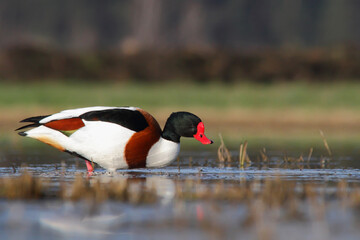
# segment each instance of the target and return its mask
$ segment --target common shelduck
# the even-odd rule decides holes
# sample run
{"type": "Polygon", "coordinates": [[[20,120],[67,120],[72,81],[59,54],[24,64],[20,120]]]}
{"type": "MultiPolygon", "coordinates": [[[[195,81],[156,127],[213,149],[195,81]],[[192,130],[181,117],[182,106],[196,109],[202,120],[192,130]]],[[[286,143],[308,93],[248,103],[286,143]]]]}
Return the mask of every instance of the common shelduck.
{"type": "Polygon", "coordinates": [[[66,110],[47,116],[39,116],[27,118],[21,121],[31,123],[16,130],[31,128],[30,130],[18,132],[20,136],[25,136],[39,140],[60,150],[85,159],[88,172],[93,172],[93,162],[110,171],[114,171],[121,168],[128,168],[163,167],[175,160],[179,153],[180,147],[180,137],[193,137],[203,144],[210,144],[214,142],[207,138],[204,133],[204,125],[200,118],[193,114],[188,112],[173,112],[167,120],[163,132],[154,117],[147,112],[139,108],[133,107],[105,107],[99,106],[66,110]]]}

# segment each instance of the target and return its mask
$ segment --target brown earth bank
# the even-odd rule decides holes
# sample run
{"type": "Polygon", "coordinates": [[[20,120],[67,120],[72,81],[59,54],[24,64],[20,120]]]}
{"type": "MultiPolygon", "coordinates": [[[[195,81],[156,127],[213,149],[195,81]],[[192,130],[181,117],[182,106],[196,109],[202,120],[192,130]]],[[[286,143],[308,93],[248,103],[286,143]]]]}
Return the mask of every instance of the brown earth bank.
{"type": "Polygon", "coordinates": [[[197,50],[193,49],[173,50],[145,50],[123,51],[119,50],[107,51],[95,51],[83,53],[57,50],[53,48],[47,48],[34,45],[20,45],[5,49],[0,52],[0,78],[11,80],[24,81],[42,79],[75,79],[104,81],[104,79],[116,81],[126,81],[130,79],[139,81],[162,82],[172,79],[186,79],[201,82],[215,81],[230,82],[237,82],[241,80],[250,80],[254,82],[265,82],[302,80],[306,79],[311,82],[322,82],[326,81],[360,79],[360,51],[358,47],[348,46],[329,48],[297,49],[285,49],[267,48],[237,51],[222,49],[203,49],[197,50]]]}

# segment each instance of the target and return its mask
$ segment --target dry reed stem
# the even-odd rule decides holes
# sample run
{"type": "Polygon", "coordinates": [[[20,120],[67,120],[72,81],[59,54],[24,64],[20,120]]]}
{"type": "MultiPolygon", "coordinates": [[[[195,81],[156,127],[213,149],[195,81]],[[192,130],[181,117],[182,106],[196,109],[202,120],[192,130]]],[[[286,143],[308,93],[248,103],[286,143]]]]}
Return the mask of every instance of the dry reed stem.
{"type": "Polygon", "coordinates": [[[244,165],[242,161],[243,148],[244,148],[243,144],[240,145],[239,156],[239,163],[240,167],[244,167],[242,166],[244,165]]]}
{"type": "Polygon", "coordinates": [[[263,162],[267,162],[268,160],[268,158],[266,154],[266,150],[264,147],[260,152],[261,157],[263,162]]]}
{"type": "Polygon", "coordinates": [[[240,146],[239,158],[240,166],[243,167],[245,162],[245,160],[249,160],[250,162],[250,160],[247,155],[247,146],[248,142],[246,140],[243,145],[242,143],[240,146]]]}
{"type": "Polygon", "coordinates": [[[219,134],[220,139],[221,143],[218,149],[218,160],[222,163],[227,162],[225,161],[230,162],[231,162],[231,155],[229,151],[225,145],[221,134],[219,134]]]}
{"type": "Polygon", "coordinates": [[[327,141],[322,130],[320,130],[320,134],[323,140],[324,144],[325,147],[329,155],[330,158],[332,155],[332,153],[329,146],[327,141]]]}
{"type": "Polygon", "coordinates": [[[310,148],[310,149],[307,160],[308,164],[310,162],[313,151],[313,148],[310,148]]]}

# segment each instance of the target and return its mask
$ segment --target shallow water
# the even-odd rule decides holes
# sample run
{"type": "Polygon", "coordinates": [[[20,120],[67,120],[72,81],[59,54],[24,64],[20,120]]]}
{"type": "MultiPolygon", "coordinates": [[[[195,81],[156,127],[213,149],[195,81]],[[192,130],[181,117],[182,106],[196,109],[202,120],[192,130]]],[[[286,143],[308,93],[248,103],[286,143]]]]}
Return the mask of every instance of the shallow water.
{"type": "Polygon", "coordinates": [[[50,197],[40,200],[0,200],[0,235],[4,239],[120,239],[229,239],[239,238],[246,239],[289,239],[289,234],[295,239],[359,239],[360,212],[356,208],[347,206],[344,202],[333,196],[337,193],[336,185],[345,180],[347,184],[346,191],[351,192],[357,190],[360,183],[359,157],[354,154],[329,157],[313,156],[309,159],[305,156],[301,161],[297,153],[289,154],[268,150],[266,162],[256,153],[249,153],[252,163],[240,168],[234,152],[232,162],[218,162],[216,152],[182,151],[179,159],[166,168],[119,170],[113,175],[98,167],[92,177],[86,178],[86,168],[83,161],[66,154],[41,149],[33,150],[15,151],[3,150],[0,154],[0,178],[20,176],[25,169],[34,176],[49,180],[49,192],[58,192],[61,181],[71,185],[77,175],[82,174],[89,182],[97,180],[105,184],[109,181],[133,181],[135,186],[140,182],[141,186],[155,191],[156,199],[150,203],[137,203],[109,200],[99,204],[89,200],[73,201],[66,201],[50,197]],[[215,191],[220,187],[224,192],[234,186],[239,187],[251,183],[258,183],[260,192],[266,181],[279,181],[296,182],[296,187],[301,188],[306,184],[313,184],[317,190],[326,193],[329,199],[326,203],[310,203],[306,200],[297,202],[300,215],[290,216],[285,208],[266,209],[257,199],[252,202],[219,199],[193,198],[182,199],[177,196],[180,187],[193,194],[205,190],[215,191]],[[256,221],[251,221],[250,216],[255,216],[256,221]]]}
{"type": "MultiPolygon", "coordinates": [[[[309,160],[306,156],[299,160],[297,155],[291,155],[278,152],[268,152],[266,162],[255,155],[250,155],[251,163],[246,164],[242,167],[239,166],[238,157],[233,153],[232,162],[220,162],[218,161],[216,152],[182,151],[178,161],[174,161],[171,165],[164,168],[137,169],[125,170],[119,170],[111,177],[122,176],[128,178],[146,178],[154,176],[159,176],[170,179],[190,179],[213,180],[232,180],[236,181],[240,179],[255,180],[259,180],[270,177],[309,182],[337,182],[343,179],[349,182],[360,182],[360,157],[356,155],[345,155],[328,157],[316,156],[312,156],[309,160]]],[[[19,176],[25,169],[30,172],[35,176],[43,177],[53,181],[57,181],[61,178],[62,180],[69,181],[73,180],[77,173],[86,173],[86,167],[84,161],[80,159],[67,154],[47,150],[43,151],[41,150],[18,152],[16,153],[3,151],[0,157],[0,177],[10,177],[19,176]]],[[[97,166],[94,173],[93,177],[109,176],[105,169],[97,166]]]]}

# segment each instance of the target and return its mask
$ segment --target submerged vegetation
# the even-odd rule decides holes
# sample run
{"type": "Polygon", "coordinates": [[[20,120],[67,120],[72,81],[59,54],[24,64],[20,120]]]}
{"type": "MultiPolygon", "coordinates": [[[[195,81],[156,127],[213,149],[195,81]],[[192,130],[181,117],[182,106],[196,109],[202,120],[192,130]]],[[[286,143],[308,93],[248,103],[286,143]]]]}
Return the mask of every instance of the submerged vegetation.
{"type": "MultiPolygon", "coordinates": [[[[116,202],[130,206],[146,207],[160,211],[169,207],[173,210],[168,213],[165,221],[155,217],[150,221],[143,220],[132,224],[155,229],[160,226],[161,230],[165,226],[172,228],[186,228],[191,229],[198,226],[204,234],[212,232],[241,235],[254,231],[258,239],[276,239],[276,236],[282,232],[282,228],[300,224],[301,228],[307,229],[304,224],[320,223],[327,227],[325,233],[322,228],[312,230],[316,236],[326,237],[334,221],[329,214],[340,214],[344,217],[355,218],[360,208],[360,187],[359,182],[349,182],[344,179],[335,183],[331,182],[314,183],[307,181],[289,180],[280,176],[266,176],[262,179],[251,180],[246,177],[246,172],[239,171],[239,176],[238,180],[215,181],[203,180],[200,173],[199,178],[177,178],[175,174],[170,178],[163,176],[152,176],[141,178],[118,175],[110,177],[106,175],[96,175],[88,179],[81,175],[77,175],[73,181],[61,181],[55,188],[50,186],[47,179],[32,176],[28,171],[16,177],[0,178],[0,199],[33,199],[42,201],[52,199],[74,202],[79,202],[90,206],[88,215],[96,218],[92,212],[100,212],[101,206],[116,202]]],[[[137,215],[135,208],[132,216],[143,217],[138,211],[137,215]]],[[[69,226],[64,231],[71,231],[71,227],[69,226]]],[[[83,224],[80,220],[77,224],[83,224]]]]}
{"type": "Polygon", "coordinates": [[[250,204],[259,201],[267,207],[294,208],[294,204],[306,201],[312,203],[319,202],[323,203],[335,201],[340,201],[349,207],[360,208],[360,186],[358,182],[348,182],[342,179],[336,183],[312,183],[307,181],[285,180],[280,176],[266,176],[261,180],[249,180],[241,176],[241,170],[239,180],[219,181],[203,181],[201,177],[184,179],[175,177],[172,181],[163,176],[143,178],[129,177],[119,174],[111,176],[100,174],[86,179],[82,174],[77,174],[73,181],[61,181],[54,187],[47,178],[33,176],[30,172],[25,171],[15,177],[0,177],[0,198],[5,199],[57,199],[74,201],[89,200],[99,203],[110,200],[124,202],[133,204],[156,203],[165,197],[161,191],[162,187],[160,183],[171,184],[172,197],[174,201],[222,201],[246,204],[250,204]],[[152,183],[152,178],[157,178],[152,183]]]}

